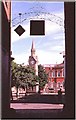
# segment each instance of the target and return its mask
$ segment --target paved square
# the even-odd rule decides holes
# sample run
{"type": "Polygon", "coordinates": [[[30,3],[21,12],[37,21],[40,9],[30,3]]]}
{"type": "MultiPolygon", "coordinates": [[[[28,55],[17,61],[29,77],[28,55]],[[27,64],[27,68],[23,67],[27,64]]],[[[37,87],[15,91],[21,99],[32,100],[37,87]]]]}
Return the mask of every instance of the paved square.
{"type": "Polygon", "coordinates": [[[10,106],[11,108],[18,109],[63,109],[63,104],[50,104],[36,103],[11,103],[10,106]]]}

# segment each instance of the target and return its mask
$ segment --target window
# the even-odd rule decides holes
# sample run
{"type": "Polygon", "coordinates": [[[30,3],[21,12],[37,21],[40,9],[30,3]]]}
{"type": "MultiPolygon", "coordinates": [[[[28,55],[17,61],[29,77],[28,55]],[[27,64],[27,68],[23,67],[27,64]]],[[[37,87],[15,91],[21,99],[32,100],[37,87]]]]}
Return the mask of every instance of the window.
{"type": "Polygon", "coordinates": [[[52,77],[55,77],[55,71],[52,72],[52,77]]]}
{"type": "Polygon", "coordinates": [[[60,71],[57,72],[57,77],[60,77],[60,71]]]}
{"type": "Polygon", "coordinates": [[[64,69],[62,69],[62,77],[64,77],[64,69]]]}

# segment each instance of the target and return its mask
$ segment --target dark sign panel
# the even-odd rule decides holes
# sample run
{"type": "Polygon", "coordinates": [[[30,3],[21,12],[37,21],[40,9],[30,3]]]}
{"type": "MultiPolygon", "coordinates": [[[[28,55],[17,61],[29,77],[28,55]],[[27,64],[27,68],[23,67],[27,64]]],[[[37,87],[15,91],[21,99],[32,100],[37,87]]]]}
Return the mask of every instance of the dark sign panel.
{"type": "Polygon", "coordinates": [[[45,20],[30,20],[30,35],[45,35],[45,20]]]}
{"type": "Polygon", "coordinates": [[[24,28],[20,25],[14,30],[20,37],[25,31],[24,28]]]}

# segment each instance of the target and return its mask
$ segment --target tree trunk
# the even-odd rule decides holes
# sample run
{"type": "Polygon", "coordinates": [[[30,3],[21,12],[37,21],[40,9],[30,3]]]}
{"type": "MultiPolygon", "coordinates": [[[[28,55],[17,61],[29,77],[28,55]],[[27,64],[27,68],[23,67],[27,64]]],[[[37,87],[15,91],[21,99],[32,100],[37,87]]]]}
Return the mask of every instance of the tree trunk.
{"type": "Polygon", "coordinates": [[[25,86],[25,96],[27,91],[27,90],[25,86]]]}
{"type": "Polygon", "coordinates": [[[18,97],[18,87],[16,87],[17,91],[16,94],[17,99],[18,97]]]}

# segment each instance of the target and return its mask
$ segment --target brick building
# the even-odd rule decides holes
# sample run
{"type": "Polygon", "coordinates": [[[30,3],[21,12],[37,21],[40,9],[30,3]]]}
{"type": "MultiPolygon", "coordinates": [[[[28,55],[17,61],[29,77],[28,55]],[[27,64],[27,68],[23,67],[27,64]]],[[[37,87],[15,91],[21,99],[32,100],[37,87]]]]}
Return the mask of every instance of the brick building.
{"type": "Polygon", "coordinates": [[[49,87],[57,90],[61,88],[64,89],[64,62],[60,64],[58,64],[50,65],[52,64],[48,65],[43,65],[45,69],[45,70],[48,74],[48,85],[49,87]]]}

